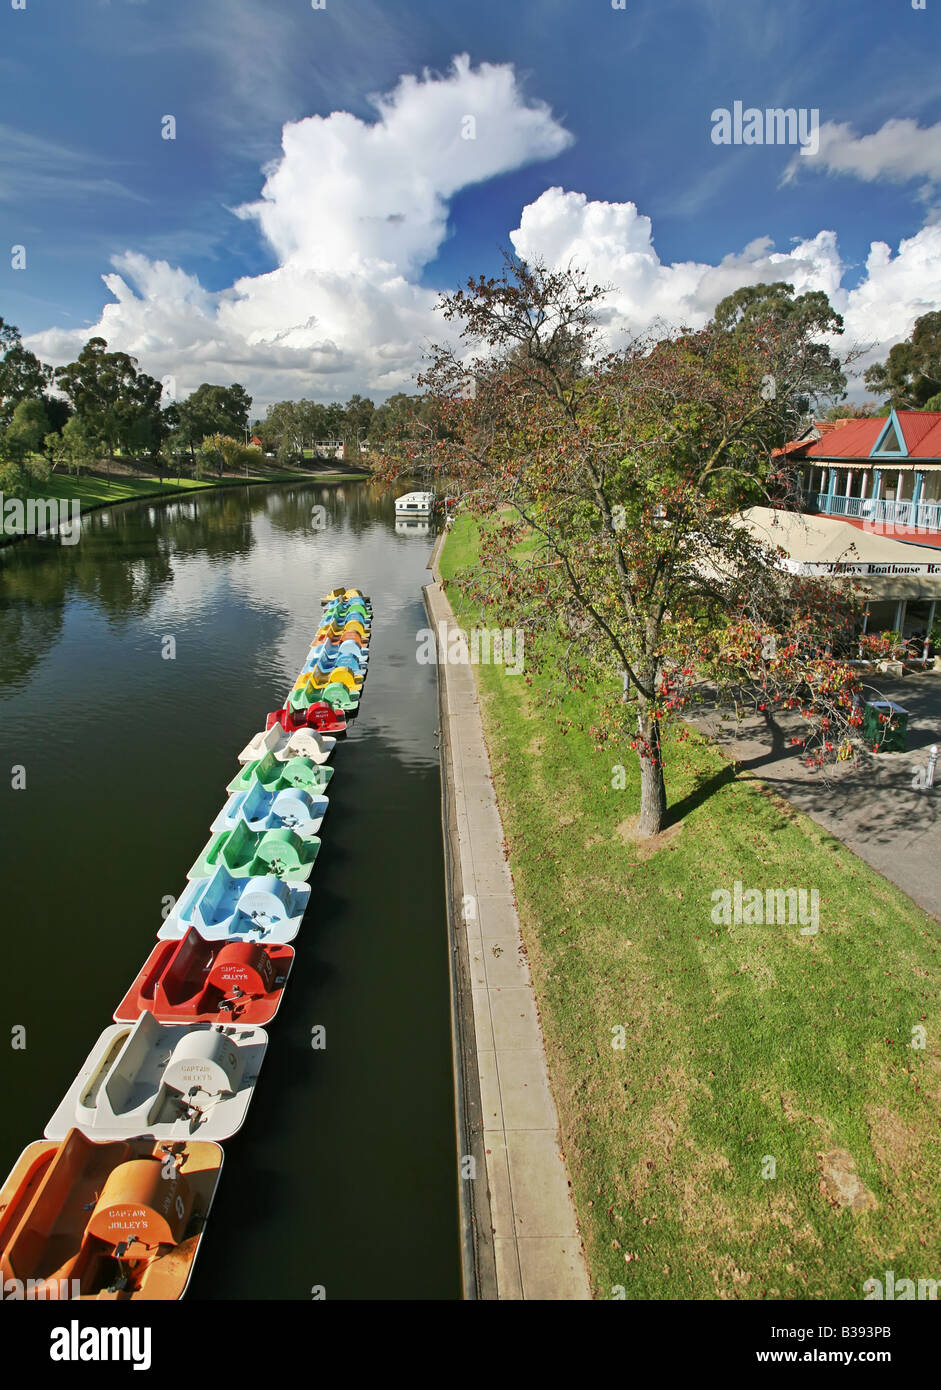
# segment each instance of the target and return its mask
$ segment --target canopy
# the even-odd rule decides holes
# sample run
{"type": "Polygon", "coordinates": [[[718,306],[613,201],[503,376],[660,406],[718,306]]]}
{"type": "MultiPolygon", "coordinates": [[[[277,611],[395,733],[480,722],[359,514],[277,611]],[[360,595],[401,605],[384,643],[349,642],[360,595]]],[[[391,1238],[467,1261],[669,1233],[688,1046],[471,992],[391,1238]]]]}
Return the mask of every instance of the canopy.
{"type": "Polygon", "coordinates": [[[753,507],[743,512],[739,520],[759,541],[783,549],[788,554],[787,569],[802,574],[852,578],[875,599],[941,599],[941,552],[937,548],[914,545],[852,526],[844,521],[824,516],[802,514],[763,507],[753,507]]]}

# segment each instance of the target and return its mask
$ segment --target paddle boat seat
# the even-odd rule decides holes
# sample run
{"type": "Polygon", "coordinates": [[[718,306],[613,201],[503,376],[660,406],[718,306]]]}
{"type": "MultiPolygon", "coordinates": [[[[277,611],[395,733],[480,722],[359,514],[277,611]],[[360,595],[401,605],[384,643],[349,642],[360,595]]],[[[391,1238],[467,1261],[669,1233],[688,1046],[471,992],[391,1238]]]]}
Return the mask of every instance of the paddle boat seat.
{"type": "Polygon", "coordinates": [[[257,940],[265,943],[284,944],[293,940],[298,933],[311,891],[308,883],[289,883],[273,875],[250,877],[235,877],[222,864],[211,877],[191,879],[156,935],[162,940],[182,938],[193,925],[207,941],[257,940]]]}
{"type": "Polygon", "coordinates": [[[322,795],[333,775],[334,768],[314,764],[311,759],[304,757],[293,758],[281,763],[270,750],[260,759],[247,764],[225,789],[230,793],[249,789],[256,780],[268,791],[275,792],[291,788],[303,790],[313,795],[322,795]]]}
{"type": "Polygon", "coordinates": [[[259,760],[271,751],[279,762],[285,762],[297,757],[306,757],[316,764],[323,764],[329,759],[336,744],[336,738],[323,735],[314,729],[307,729],[297,732],[287,733],[279,723],[270,728],[256,733],[237,758],[241,765],[259,760]]]}
{"type": "Polygon", "coordinates": [[[305,882],[310,876],[322,842],[315,836],[302,839],[291,830],[284,828],[265,831],[251,831],[243,818],[233,829],[219,832],[212,838],[187,874],[188,879],[208,878],[222,865],[236,878],[276,877],[290,883],[305,882]]]}
{"type": "Polygon", "coordinates": [[[213,834],[226,830],[234,830],[239,823],[245,823],[250,831],[263,831],[283,829],[293,830],[302,840],[317,836],[329,805],[328,797],[313,795],[293,787],[277,792],[268,792],[258,781],[249,790],[233,793],[210,827],[213,834]]]}
{"type": "Polygon", "coordinates": [[[27,1299],[72,1298],[71,1280],[78,1280],[77,1296],[83,1301],[172,1301],[184,1296],[216,1190],[224,1155],[217,1143],[188,1139],[169,1145],[146,1138],[94,1143],[77,1128],[70,1128],[61,1141],[37,1141],[26,1147],[0,1190],[0,1285],[9,1295],[10,1281],[16,1281],[27,1299]]]}
{"type": "Polygon", "coordinates": [[[355,693],[339,682],[332,681],[325,687],[310,687],[306,686],[293,689],[289,697],[289,702],[292,709],[303,709],[310,701],[323,699],[345,711],[348,715],[358,711],[359,693],[355,693]]]}
{"type": "Polygon", "coordinates": [[[117,1023],[103,1031],[45,1130],[45,1138],[62,1141],[71,1128],[78,1128],[91,1140],[149,1138],[156,1140],[227,1139],[243,1124],[267,1046],[267,1035],[262,1028],[203,1024],[182,1026],[159,1023],[147,1009],[132,1023],[117,1023]]]}
{"type": "Polygon", "coordinates": [[[190,928],[182,939],[158,942],[113,1016],[116,1022],[132,1022],[147,1010],[161,1023],[230,1023],[264,1026],[276,1015],[295,956],[292,946],[244,942],[213,942],[204,940],[195,928],[190,928]]]}
{"type": "Polygon", "coordinates": [[[346,733],[346,721],[344,715],[324,702],[315,702],[301,714],[293,712],[285,708],[269,712],[266,718],[266,730],[271,728],[277,723],[289,733],[297,732],[304,728],[311,728],[323,733],[338,735],[346,733]]]}

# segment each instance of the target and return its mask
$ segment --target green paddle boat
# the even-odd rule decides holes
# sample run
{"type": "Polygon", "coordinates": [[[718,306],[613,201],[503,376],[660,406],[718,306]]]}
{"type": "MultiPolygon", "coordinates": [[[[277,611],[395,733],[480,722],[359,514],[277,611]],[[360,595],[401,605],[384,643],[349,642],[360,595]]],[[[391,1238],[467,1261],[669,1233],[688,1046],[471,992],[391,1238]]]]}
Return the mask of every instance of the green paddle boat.
{"type": "Polygon", "coordinates": [[[291,709],[303,710],[310,704],[319,700],[348,712],[358,711],[360,693],[352,691],[339,682],[333,681],[324,688],[320,689],[307,686],[292,690],[289,698],[291,709]]]}
{"type": "Polygon", "coordinates": [[[302,838],[289,828],[258,832],[251,831],[243,820],[234,829],[221,832],[213,837],[187,875],[188,879],[211,877],[221,864],[234,876],[242,878],[273,876],[288,882],[304,882],[310,877],[321,843],[317,836],[302,838]]]}
{"type": "Polygon", "coordinates": [[[322,795],[335,770],[326,766],[317,766],[310,758],[298,757],[280,763],[274,753],[269,751],[263,758],[249,762],[226,788],[229,793],[247,791],[258,781],[267,792],[279,792],[289,788],[297,788],[315,795],[322,795]]]}

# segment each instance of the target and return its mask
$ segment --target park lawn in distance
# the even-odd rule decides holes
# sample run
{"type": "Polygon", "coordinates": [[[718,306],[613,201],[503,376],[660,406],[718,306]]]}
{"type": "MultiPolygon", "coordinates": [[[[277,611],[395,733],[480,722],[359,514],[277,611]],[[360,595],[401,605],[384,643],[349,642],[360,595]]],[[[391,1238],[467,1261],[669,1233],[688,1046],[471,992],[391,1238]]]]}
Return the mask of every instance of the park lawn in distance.
{"type": "Polygon", "coordinates": [[[148,477],[117,474],[112,478],[95,472],[79,474],[54,473],[43,483],[32,481],[28,488],[28,496],[39,499],[78,500],[83,509],[144,497],[175,494],[188,491],[202,490],[213,485],[212,480],[201,480],[166,478],[161,482],[155,475],[148,477]]]}
{"type": "MultiPolygon", "coordinates": [[[[479,665],[475,674],[566,1154],[595,1296],[647,1299],[862,1299],[869,1278],[941,1278],[941,1186],[938,1181],[940,939],[937,924],[825,831],[750,780],[734,778],[730,764],[696,731],[685,741],[668,738],[665,751],[669,804],[682,815],[681,828],[663,834],[654,850],[634,843],[628,830],[640,802],[635,754],[596,750],[586,731],[593,716],[591,691],[552,705],[546,677],[506,676],[501,665],[479,665]],[[804,936],[797,925],[715,925],[711,893],[739,881],[746,887],[819,889],[819,933],[804,936]],[[856,1193],[860,1211],[840,1205],[834,1183],[856,1193]],[[613,788],[615,761],[625,769],[626,789],[613,788]]],[[[475,560],[477,525],[462,513],[448,536],[439,565],[446,582],[475,560]]],[[[500,612],[463,608],[456,585],[447,583],[451,602],[463,625],[504,626],[500,612]]]]}
{"type": "Polygon", "coordinates": [[[165,476],[118,473],[111,477],[96,471],[77,474],[54,473],[44,482],[30,481],[26,494],[29,498],[80,502],[82,512],[129,500],[165,497],[217,488],[272,483],[316,481],[327,483],[357,479],[360,475],[342,471],[317,473],[273,469],[262,474],[210,476],[198,479],[165,476]]]}

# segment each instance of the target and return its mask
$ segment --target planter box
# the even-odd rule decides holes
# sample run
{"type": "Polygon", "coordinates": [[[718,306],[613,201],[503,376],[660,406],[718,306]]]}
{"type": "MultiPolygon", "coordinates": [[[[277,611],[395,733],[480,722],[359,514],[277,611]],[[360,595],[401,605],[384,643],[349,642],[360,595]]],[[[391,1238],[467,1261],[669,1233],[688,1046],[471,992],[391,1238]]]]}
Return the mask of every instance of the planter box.
{"type": "Polygon", "coordinates": [[[900,752],[906,749],[909,712],[902,707],[890,701],[867,702],[864,708],[862,732],[869,746],[879,752],[900,752]],[[883,722],[887,715],[891,719],[891,726],[883,722]]]}

